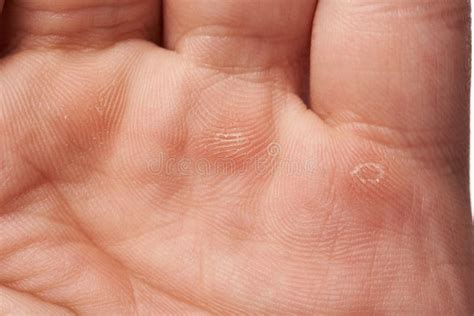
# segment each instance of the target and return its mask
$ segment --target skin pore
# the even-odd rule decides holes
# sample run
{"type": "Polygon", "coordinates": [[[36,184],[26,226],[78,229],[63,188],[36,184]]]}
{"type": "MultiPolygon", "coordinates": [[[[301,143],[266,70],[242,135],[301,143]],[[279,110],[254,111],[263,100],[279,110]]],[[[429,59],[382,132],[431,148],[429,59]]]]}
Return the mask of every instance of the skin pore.
{"type": "Polygon", "coordinates": [[[469,107],[469,3],[464,0],[318,0],[60,0],[0,0],[0,185],[0,314],[85,315],[229,314],[334,315],[473,315],[473,280],[472,230],[468,184],[469,107]]]}

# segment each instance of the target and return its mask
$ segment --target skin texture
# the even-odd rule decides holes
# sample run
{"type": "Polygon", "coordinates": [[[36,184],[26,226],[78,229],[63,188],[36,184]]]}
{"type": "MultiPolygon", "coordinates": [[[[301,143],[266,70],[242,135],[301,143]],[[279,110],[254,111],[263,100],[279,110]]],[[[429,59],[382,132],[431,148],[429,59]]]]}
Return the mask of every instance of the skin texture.
{"type": "Polygon", "coordinates": [[[319,0],[164,0],[8,0],[3,4],[0,22],[0,309],[0,314],[47,315],[267,314],[332,315],[471,315],[474,311],[472,236],[468,186],[469,4],[464,0],[319,0]]]}

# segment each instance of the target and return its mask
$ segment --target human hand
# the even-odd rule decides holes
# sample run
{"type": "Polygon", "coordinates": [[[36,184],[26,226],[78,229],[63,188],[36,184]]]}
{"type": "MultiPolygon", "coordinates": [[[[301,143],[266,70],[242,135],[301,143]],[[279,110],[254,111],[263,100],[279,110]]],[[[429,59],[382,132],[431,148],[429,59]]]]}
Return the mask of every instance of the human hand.
{"type": "Polygon", "coordinates": [[[158,0],[6,0],[0,30],[3,54],[0,65],[0,311],[24,314],[146,315],[200,313],[235,314],[380,314],[472,315],[473,277],[471,222],[468,186],[469,8],[466,0],[391,0],[296,0],[165,0],[161,9],[158,0]]]}

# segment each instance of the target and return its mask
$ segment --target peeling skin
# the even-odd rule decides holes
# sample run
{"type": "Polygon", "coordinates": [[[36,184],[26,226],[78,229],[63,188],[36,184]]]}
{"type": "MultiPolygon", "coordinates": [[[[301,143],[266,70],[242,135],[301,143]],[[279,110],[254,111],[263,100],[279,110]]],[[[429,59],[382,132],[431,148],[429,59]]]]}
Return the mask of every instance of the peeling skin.
{"type": "Polygon", "coordinates": [[[218,133],[216,136],[216,140],[224,142],[233,142],[240,143],[245,142],[246,138],[243,135],[243,133],[218,133]]]}
{"type": "Polygon", "coordinates": [[[355,167],[351,174],[354,177],[359,181],[364,184],[378,184],[382,181],[385,176],[385,169],[386,169],[383,165],[375,163],[365,163],[359,165],[355,167]]]}
{"type": "Polygon", "coordinates": [[[218,153],[221,157],[226,157],[226,159],[235,158],[235,154],[244,155],[249,149],[250,140],[241,132],[233,132],[227,133],[216,133],[211,136],[213,137],[206,138],[206,142],[203,144],[202,148],[209,152],[218,153]]]}
{"type": "Polygon", "coordinates": [[[215,137],[215,142],[213,145],[214,149],[222,150],[226,150],[233,153],[233,155],[237,154],[242,151],[246,149],[246,144],[248,143],[248,139],[244,135],[243,133],[237,132],[232,133],[217,133],[215,137]]]}

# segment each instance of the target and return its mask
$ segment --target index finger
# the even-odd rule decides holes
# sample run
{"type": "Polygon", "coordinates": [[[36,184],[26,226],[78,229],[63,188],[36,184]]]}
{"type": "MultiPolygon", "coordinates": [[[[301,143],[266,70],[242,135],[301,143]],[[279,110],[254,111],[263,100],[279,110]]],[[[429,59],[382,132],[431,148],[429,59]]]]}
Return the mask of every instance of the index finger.
{"type": "Polygon", "coordinates": [[[467,153],[469,133],[469,88],[470,30],[469,26],[470,6],[468,0],[396,0],[386,1],[364,0],[320,0],[315,18],[312,48],[311,93],[313,109],[331,125],[375,142],[405,150],[418,160],[441,169],[452,168],[459,174],[467,174],[467,153]]]}

